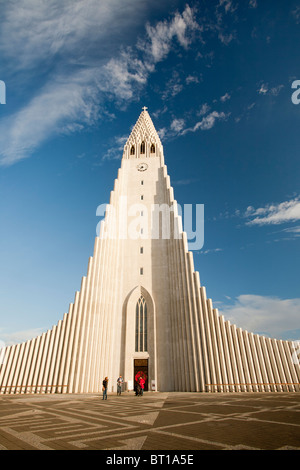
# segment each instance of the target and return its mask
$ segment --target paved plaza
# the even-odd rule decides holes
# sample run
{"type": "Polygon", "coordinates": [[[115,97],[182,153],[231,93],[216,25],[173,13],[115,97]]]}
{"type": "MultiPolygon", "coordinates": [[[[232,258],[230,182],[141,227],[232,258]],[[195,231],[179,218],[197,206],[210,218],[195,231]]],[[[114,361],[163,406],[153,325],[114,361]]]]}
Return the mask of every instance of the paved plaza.
{"type": "Polygon", "coordinates": [[[165,393],[148,392],[142,397],[137,397],[132,393],[125,392],[120,396],[109,394],[107,401],[103,401],[100,394],[70,395],[0,395],[0,450],[117,450],[121,451],[136,450],[166,450],[300,450],[300,393],[243,393],[237,394],[165,393]]]}

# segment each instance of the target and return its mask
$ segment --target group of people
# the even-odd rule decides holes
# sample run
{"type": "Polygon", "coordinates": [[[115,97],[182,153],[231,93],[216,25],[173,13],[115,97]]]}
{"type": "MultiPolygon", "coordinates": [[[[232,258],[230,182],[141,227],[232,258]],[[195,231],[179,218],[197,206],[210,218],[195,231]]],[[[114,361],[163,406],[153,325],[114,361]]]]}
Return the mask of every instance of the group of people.
{"type": "Polygon", "coordinates": [[[135,382],[135,388],[136,396],[143,396],[144,389],[145,383],[145,381],[143,377],[139,377],[135,382]]]}
{"type": "MultiPolygon", "coordinates": [[[[103,400],[107,400],[107,396],[108,382],[109,381],[108,377],[105,377],[102,383],[103,399],[103,400]]],[[[120,375],[117,380],[117,395],[121,395],[122,389],[123,379],[121,375],[120,375]]]]}
{"type": "MultiPolygon", "coordinates": [[[[139,377],[135,382],[135,390],[136,396],[142,396],[144,391],[145,383],[145,381],[143,377],[139,377]]],[[[107,400],[107,396],[108,382],[109,381],[108,377],[105,377],[102,383],[103,399],[103,400],[107,400]]],[[[123,379],[124,378],[120,375],[117,380],[117,395],[121,395],[122,389],[123,379]]]]}

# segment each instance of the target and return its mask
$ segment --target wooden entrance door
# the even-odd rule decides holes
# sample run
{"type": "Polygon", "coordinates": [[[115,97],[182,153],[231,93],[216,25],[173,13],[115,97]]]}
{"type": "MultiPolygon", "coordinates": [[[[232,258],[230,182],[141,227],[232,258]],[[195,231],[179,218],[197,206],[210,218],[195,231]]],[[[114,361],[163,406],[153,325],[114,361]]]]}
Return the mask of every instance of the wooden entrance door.
{"type": "Polygon", "coordinates": [[[134,384],[135,384],[138,377],[142,375],[145,380],[145,382],[144,391],[148,391],[148,359],[134,359],[134,384]]]}

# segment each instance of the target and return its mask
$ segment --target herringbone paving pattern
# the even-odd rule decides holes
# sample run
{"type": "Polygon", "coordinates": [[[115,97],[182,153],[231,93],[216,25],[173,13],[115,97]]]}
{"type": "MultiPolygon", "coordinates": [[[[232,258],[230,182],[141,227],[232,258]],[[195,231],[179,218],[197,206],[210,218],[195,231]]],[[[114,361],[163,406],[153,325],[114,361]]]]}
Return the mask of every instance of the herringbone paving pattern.
{"type": "Polygon", "coordinates": [[[103,401],[101,395],[94,394],[76,395],[0,395],[0,449],[17,450],[105,450],[300,450],[300,393],[252,393],[230,394],[173,393],[145,393],[142,398],[126,392],[119,396],[110,393],[107,401],[103,401]]]}

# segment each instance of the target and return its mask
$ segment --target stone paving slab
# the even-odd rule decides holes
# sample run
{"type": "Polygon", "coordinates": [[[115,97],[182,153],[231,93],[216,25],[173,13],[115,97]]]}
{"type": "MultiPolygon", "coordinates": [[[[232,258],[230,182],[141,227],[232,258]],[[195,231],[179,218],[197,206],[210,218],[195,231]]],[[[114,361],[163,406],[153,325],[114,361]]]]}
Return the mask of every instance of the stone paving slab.
{"type": "Polygon", "coordinates": [[[300,393],[249,393],[231,394],[171,393],[162,393],[148,392],[141,398],[126,392],[119,396],[109,393],[108,400],[103,401],[102,396],[97,394],[51,395],[0,395],[0,450],[74,450],[137,451],[144,451],[249,450],[300,450],[300,393]]]}

